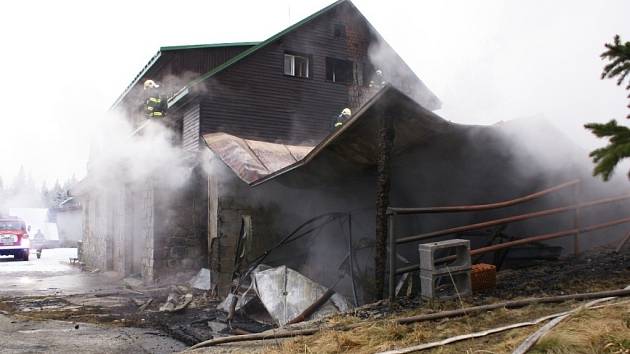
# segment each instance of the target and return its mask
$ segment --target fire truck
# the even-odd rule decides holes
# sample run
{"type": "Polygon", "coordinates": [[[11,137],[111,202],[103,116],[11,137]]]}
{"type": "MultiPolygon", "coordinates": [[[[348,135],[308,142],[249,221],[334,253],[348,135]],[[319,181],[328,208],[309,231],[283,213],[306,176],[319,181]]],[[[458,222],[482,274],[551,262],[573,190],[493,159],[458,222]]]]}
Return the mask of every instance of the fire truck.
{"type": "Polygon", "coordinates": [[[10,255],[14,256],[14,260],[29,261],[30,246],[30,242],[26,223],[21,219],[13,217],[0,217],[0,255],[6,256],[10,255]]]}

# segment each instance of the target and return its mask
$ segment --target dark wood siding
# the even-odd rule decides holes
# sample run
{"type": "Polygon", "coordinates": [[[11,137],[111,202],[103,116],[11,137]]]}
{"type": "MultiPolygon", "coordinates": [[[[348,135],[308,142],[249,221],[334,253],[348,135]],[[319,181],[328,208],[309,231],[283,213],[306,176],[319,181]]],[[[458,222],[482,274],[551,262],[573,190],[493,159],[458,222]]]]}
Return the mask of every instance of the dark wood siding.
{"type": "Polygon", "coordinates": [[[190,103],[184,112],[183,117],[182,142],[182,146],[184,150],[193,151],[197,151],[199,147],[200,130],[199,129],[200,115],[200,111],[199,104],[195,103],[190,103]]]}
{"type": "Polygon", "coordinates": [[[191,49],[174,50],[163,52],[158,60],[154,64],[143,76],[136,85],[126,96],[122,104],[130,115],[134,115],[142,108],[143,92],[143,82],[147,79],[152,79],[162,83],[162,92],[168,96],[176,92],[198,76],[205,73],[222,64],[252,46],[229,46],[227,47],[191,49]]]}
{"type": "Polygon", "coordinates": [[[228,68],[215,77],[207,81],[207,90],[201,102],[201,130],[202,134],[220,131],[248,138],[291,143],[314,143],[330,132],[332,119],[345,107],[358,105],[360,97],[367,91],[360,74],[352,85],[334,83],[326,80],[326,57],[351,60],[361,69],[366,58],[371,35],[367,25],[347,6],[342,5],[323,15],[228,68]],[[285,52],[309,54],[311,60],[311,78],[299,78],[283,75],[283,57],[285,52]],[[340,23],[346,24],[347,34],[342,37],[334,37],[334,26],[340,23]]]}

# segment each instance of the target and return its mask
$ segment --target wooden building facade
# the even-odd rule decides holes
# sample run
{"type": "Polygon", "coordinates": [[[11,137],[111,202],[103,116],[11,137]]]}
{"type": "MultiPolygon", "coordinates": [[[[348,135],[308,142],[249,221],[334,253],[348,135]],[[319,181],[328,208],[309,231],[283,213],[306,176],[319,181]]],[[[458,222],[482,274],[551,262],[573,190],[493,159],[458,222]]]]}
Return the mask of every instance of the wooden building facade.
{"type": "MultiPolygon", "coordinates": [[[[141,127],[146,120],[143,114],[143,82],[148,79],[158,81],[168,98],[168,113],[163,122],[174,134],[174,144],[192,156],[190,181],[179,189],[162,183],[160,177],[169,167],[165,167],[146,183],[126,181],[120,176],[109,182],[101,180],[84,189],[84,254],[86,262],[102,269],[111,269],[126,274],[141,274],[146,281],[160,280],[161,275],[206,267],[222,267],[216,262],[231,262],[231,256],[212,257],[211,253],[226,253],[235,238],[224,237],[225,242],[214,242],[223,235],[237,232],[240,215],[247,211],[248,203],[242,200],[235,202],[202,165],[209,149],[203,138],[207,134],[220,133],[263,143],[290,144],[297,148],[315,146],[333,131],[332,120],[346,107],[356,110],[376,93],[384,80],[429,111],[440,108],[440,102],[377,32],[349,0],[340,0],[262,42],[203,45],[161,48],[113,105],[138,128],[133,138],[142,139],[141,127]],[[382,70],[382,77],[375,74],[382,70]]],[[[237,183],[229,188],[251,188],[237,183]]]]}

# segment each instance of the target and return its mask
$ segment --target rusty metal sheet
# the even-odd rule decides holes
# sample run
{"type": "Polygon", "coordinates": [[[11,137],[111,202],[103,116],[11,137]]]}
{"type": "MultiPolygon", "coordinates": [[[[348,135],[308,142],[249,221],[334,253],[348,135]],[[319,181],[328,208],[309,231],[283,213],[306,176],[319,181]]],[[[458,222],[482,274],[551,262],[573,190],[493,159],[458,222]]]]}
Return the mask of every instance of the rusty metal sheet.
{"type": "Polygon", "coordinates": [[[213,133],[204,135],[204,139],[211,150],[238,175],[241,179],[247,183],[252,183],[266,176],[293,164],[299,161],[311,151],[314,147],[304,146],[295,146],[252,140],[248,140],[224,133],[213,133]]]}
{"type": "Polygon", "coordinates": [[[269,171],[277,171],[298,161],[290,152],[286,146],[282,144],[276,144],[253,140],[245,140],[253,152],[269,171]]]}

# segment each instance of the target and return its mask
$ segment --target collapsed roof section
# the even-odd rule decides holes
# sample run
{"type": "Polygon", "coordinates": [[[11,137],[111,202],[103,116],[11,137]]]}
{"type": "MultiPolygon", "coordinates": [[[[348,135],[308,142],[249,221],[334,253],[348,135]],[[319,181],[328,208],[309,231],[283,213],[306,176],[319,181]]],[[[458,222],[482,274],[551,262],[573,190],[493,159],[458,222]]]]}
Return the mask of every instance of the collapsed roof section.
{"type": "Polygon", "coordinates": [[[412,147],[425,143],[439,134],[459,131],[464,127],[449,122],[426,109],[394,87],[386,85],[357,111],[348,122],[334,131],[315,146],[298,146],[279,144],[243,139],[236,136],[221,133],[205,134],[204,140],[209,148],[242,180],[253,187],[303,166],[323,155],[333,155],[337,158],[356,165],[371,166],[376,165],[377,157],[378,132],[381,119],[392,119],[395,137],[392,153],[397,155],[412,147]]]}

